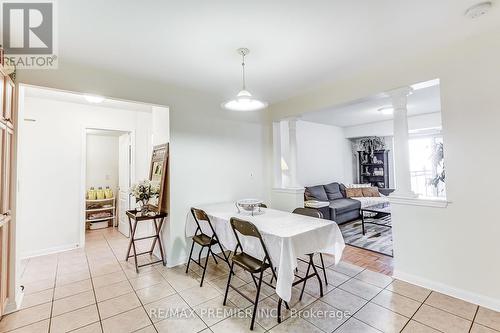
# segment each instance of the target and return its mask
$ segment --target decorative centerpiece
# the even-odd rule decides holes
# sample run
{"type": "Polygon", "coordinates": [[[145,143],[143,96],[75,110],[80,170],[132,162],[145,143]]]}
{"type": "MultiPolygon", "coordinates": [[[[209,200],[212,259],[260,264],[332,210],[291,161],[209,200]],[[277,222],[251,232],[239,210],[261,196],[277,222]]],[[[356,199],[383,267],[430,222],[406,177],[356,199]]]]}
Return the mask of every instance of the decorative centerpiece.
{"type": "Polygon", "coordinates": [[[385,149],[385,140],[381,137],[374,136],[372,137],[365,137],[358,140],[357,147],[357,151],[362,151],[365,153],[363,163],[380,163],[376,162],[375,151],[381,150],[385,149]]]}
{"type": "Polygon", "coordinates": [[[157,182],[153,182],[149,180],[144,180],[140,182],[133,185],[130,190],[130,193],[134,196],[142,214],[148,213],[150,209],[149,203],[150,199],[158,198],[160,193],[160,186],[157,182]]]}
{"type": "Polygon", "coordinates": [[[235,204],[238,210],[238,213],[246,212],[251,213],[252,217],[255,213],[262,213],[261,206],[264,202],[262,200],[254,199],[243,199],[236,201],[236,203],[235,204]]]}

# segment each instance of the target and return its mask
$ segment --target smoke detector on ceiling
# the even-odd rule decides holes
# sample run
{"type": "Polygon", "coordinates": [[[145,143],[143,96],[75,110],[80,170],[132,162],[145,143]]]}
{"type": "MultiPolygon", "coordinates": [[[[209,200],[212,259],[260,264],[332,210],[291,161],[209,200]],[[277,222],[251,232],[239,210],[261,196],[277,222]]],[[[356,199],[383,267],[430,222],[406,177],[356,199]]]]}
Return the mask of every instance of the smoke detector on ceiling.
{"type": "Polygon", "coordinates": [[[465,12],[465,16],[471,19],[475,19],[484,15],[492,8],[493,4],[491,1],[485,1],[487,2],[482,2],[475,5],[471,7],[465,12]]]}

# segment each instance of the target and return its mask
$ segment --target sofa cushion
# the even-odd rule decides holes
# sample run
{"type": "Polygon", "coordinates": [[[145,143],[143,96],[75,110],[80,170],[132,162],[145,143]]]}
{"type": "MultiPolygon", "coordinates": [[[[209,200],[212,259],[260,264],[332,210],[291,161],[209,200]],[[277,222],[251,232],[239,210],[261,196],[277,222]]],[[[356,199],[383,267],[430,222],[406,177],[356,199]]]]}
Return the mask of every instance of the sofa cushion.
{"type": "Polygon", "coordinates": [[[335,215],[337,215],[345,213],[354,210],[358,210],[361,208],[361,204],[359,201],[352,199],[339,199],[330,202],[330,208],[335,211],[335,215]]]}
{"type": "Polygon", "coordinates": [[[385,196],[382,196],[378,197],[361,197],[353,198],[353,200],[359,201],[361,205],[361,208],[363,208],[374,205],[382,203],[386,203],[389,202],[389,198],[385,196]]]}
{"type": "Polygon", "coordinates": [[[344,184],[340,183],[339,186],[340,191],[342,194],[345,199],[346,197],[346,186],[344,184]]]}
{"type": "Polygon", "coordinates": [[[306,200],[308,200],[329,201],[328,198],[327,194],[323,186],[324,185],[316,185],[318,186],[306,187],[305,190],[305,196],[306,200]]]}
{"type": "Polygon", "coordinates": [[[358,197],[363,197],[363,195],[362,188],[347,188],[346,191],[346,196],[347,198],[358,197]]]}
{"type": "Polygon", "coordinates": [[[338,183],[334,182],[327,185],[324,185],[324,188],[326,192],[328,199],[331,200],[341,199],[344,198],[340,190],[340,187],[338,183]]]}
{"type": "Polygon", "coordinates": [[[362,188],[363,197],[380,197],[380,195],[379,191],[377,187],[369,187],[367,188],[362,188]]]}

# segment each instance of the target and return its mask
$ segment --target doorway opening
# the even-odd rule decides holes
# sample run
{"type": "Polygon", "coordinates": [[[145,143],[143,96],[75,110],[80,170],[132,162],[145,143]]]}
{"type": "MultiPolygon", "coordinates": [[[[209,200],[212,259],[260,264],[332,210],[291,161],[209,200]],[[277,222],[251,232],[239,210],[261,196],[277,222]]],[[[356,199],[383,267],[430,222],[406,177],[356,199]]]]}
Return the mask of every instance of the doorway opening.
{"type": "Polygon", "coordinates": [[[275,188],[305,188],[305,195],[299,192],[300,198],[291,195],[293,205],[305,196],[304,206],[322,211],[323,218],[335,221],[339,226],[353,258],[375,256],[383,258],[384,264],[380,269],[391,274],[394,243],[390,196],[399,190],[403,194],[405,188],[422,198],[445,197],[444,151],[441,116],[440,81],[437,79],[410,85],[403,89],[380,93],[347,103],[320,110],[309,110],[296,118],[286,118],[274,122],[273,127],[275,188]],[[394,102],[396,92],[404,94],[404,108],[394,102]],[[402,165],[406,155],[409,166],[402,165]],[[408,169],[397,176],[396,171],[408,169]],[[398,122],[396,116],[404,120],[398,122]]]}
{"type": "MultiPolygon", "coordinates": [[[[17,255],[20,260],[52,254],[85,246],[86,238],[105,232],[129,236],[129,228],[125,210],[135,208],[135,202],[129,193],[131,185],[149,178],[150,165],[153,146],[169,143],[169,107],[108,98],[90,99],[84,94],[26,85],[19,85],[19,127],[17,151],[18,157],[17,173],[18,189],[16,198],[17,212],[17,225],[16,229],[17,255]],[[88,196],[92,187],[94,191],[88,196]]],[[[145,228],[137,233],[146,233],[150,230],[145,228]]]]}
{"type": "Polygon", "coordinates": [[[131,178],[132,162],[132,132],[116,130],[87,128],[85,144],[85,180],[86,186],[85,211],[85,230],[97,230],[107,228],[117,228],[123,234],[128,237],[128,231],[126,220],[126,212],[131,206],[129,191],[132,182],[131,178]]]}

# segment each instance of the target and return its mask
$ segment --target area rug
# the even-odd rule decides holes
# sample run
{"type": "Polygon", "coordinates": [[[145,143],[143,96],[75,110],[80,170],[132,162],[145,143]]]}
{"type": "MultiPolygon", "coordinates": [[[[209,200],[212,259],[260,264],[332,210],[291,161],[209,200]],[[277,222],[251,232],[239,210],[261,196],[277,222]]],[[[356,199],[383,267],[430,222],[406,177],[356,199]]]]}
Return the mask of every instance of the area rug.
{"type": "MultiPolygon", "coordinates": [[[[393,257],[393,252],[392,229],[387,227],[379,226],[365,223],[365,235],[362,234],[361,220],[357,220],[339,225],[346,244],[361,248],[393,257]]],[[[369,218],[364,219],[369,221],[369,218]]]]}

